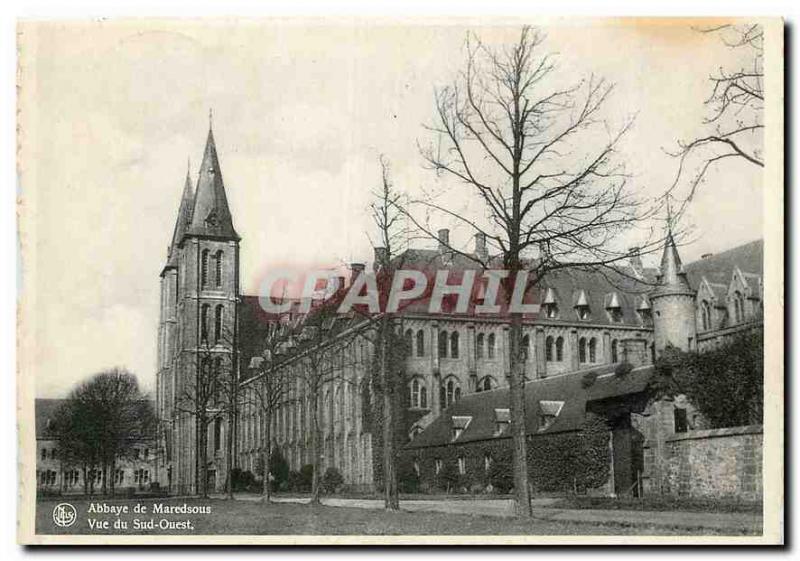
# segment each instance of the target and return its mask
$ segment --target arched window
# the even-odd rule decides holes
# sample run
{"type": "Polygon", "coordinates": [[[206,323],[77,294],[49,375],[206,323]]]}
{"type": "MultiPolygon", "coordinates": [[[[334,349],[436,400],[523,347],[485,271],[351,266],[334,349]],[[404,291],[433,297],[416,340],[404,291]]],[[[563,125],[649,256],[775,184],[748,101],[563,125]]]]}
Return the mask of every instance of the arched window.
{"type": "Polygon", "coordinates": [[[219,343],[222,338],[222,334],[223,316],[224,310],[222,305],[217,305],[215,309],[214,339],[214,343],[219,343]]]}
{"type": "Polygon", "coordinates": [[[444,402],[443,404],[444,408],[448,407],[460,398],[461,394],[461,390],[459,386],[458,381],[453,377],[449,378],[443,387],[444,391],[444,402]]]}
{"type": "Polygon", "coordinates": [[[523,361],[527,361],[529,359],[530,339],[529,335],[525,334],[522,338],[522,347],[521,352],[523,361]]]}
{"type": "Polygon", "coordinates": [[[406,349],[407,354],[408,352],[408,356],[413,356],[413,334],[411,329],[405,330],[404,339],[406,349]]]}
{"type": "Polygon", "coordinates": [[[208,270],[209,262],[208,264],[209,256],[209,249],[204,249],[201,254],[201,288],[206,288],[208,283],[208,270]]]}
{"type": "Polygon", "coordinates": [[[219,385],[221,380],[222,372],[222,357],[215,357],[213,363],[213,369],[211,382],[210,387],[210,394],[212,402],[216,403],[219,397],[219,385]]]}
{"type": "Polygon", "coordinates": [[[618,355],[618,342],[615,338],[611,343],[611,363],[615,363],[619,362],[618,355]]]}
{"type": "Polygon", "coordinates": [[[422,383],[420,389],[420,408],[424,409],[428,409],[427,396],[427,387],[422,383]]]}
{"type": "Polygon", "coordinates": [[[218,417],[215,421],[214,430],[214,450],[219,451],[221,447],[221,439],[222,419],[218,417]]]}
{"type": "Polygon", "coordinates": [[[420,329],[416,334],[416,357],[423,357],[425,349],[424,336],[424,331],[420,329]]]}
{"type": "Polygon", "coordinates": [[[554,360],[553,351],[554,340],[552,336],[547,336],[545,343],[545,349],[546,361],[551,362],[554,360]]]}
{"type": "Polygon", "coordinates": [[[597,342],[596,338],[591,338],[589,342],[589,363],[596,363],[596,358],[597,342]]]}
{"type": "Polygon", "coordinates": [[[744,303],[742,295],[740,292],[736,291],[734,294],[734,302],[735,322],[739,323],[743,322],[744,318],[744,303]]]}
{"type": "Polygon", "coordinates": [[[459,358],[459,333],[455,331],[451,333],[450,340],[450,347],[451,345],[450,354],[451,358],[459,358]]]}
{"type": "Polygon", "coordinates": [[[701,303],[701,321],[703,330],[707,330],[711,328],[711,310],[709,302],[704,299],[701,303]]]}
{"type": "Polygon", "coordinates": [[[490,376],[486,376],[479,381],[477,391],[488,391],[493,389],[496,387],[496,383],[494,379],[490,376]]]}
{"type": "Polygon", "coordinates": [[[208,326],[209,304],[203,304],[201,308],[200,328],[201,334],[201,341],[208,341],[208,326]]]}
{"type": "Polygon", "coordinates": [[[485,338],[483,333],[478,333],[476,340],[476,358],[482,359],[484,355],[484,342],[485,338]]]}
{"type": "Polygon", "coordinates": [[[438,344],[438,352],[440,358],[447,358],[448,337],[448,333],[446,331],[442,331],[439,333],[438,344]]]}
{"type": "Polygon", "coordinates": [[[579,363],[583,363],[587,362],[587,352],[586,354],[587,347],[587,343],[585,337],[581,337],[578,344],[579,350],[579,363]]]}
{"type": "Polygon", "coordinates": [[[559,336],[556,340],[556,361],[560,362],[563,361],[564,351],[564,338],[559,336]]]}
{"type": "Polygon", "coordinates": [[[420,407],[420,380],[416,378],[412,380],[410,391],[410,402],[412,408],[416,408],[420,407]]]}
{"type": "Polygon", "coordinates": [[[495,359],[495,333],[490,333],[487,338],[487,355],[489,359],[495,359]]]}
{"type": "Polygon", "coordinates": [[[214,259],[215,277],[215,286],[218,288],[222,286],[222,274],[223,252],[220,250],[215,253],[214,259]]]}

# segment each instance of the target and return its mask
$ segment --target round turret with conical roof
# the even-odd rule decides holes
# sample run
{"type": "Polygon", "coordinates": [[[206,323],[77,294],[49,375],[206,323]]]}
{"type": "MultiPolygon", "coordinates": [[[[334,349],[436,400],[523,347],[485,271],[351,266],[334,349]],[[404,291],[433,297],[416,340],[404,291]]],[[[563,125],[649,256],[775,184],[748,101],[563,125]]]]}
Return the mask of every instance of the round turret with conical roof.
{"type": "Polygon", "coordinates": [[[696,343],[695,292],[691,287],[683,268],[672,233],[668,231],[661,262],[660,273],[657,278],[657,285],[649,295],[652,308],[655,346],[656,353],[659,354],[669,345],[685,351],[694,350],[696,343]]]}

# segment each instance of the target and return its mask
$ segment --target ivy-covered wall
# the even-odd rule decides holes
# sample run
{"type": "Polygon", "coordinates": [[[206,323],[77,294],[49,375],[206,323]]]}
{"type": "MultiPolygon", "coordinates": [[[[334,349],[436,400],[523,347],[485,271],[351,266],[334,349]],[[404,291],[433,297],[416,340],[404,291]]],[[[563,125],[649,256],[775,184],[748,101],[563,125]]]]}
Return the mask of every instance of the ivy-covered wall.
{"type": "MultiPolygon", "coordinates": [[[[610,491],[611,459],[609,444],[610,433],[604,419],[590,414],[579,431],[530,436],[528,440],[528,467],[531,484],[534,492],[576,492],[583,493],[600,489],[610,491]]],[[[508,490],[511,484],[511,440],[505,437],[492,440],[450,444],[420,449],[406,449],[402,451],[400,473],[413,476],[410,470],[418,468],[418,487],[420,491],[479,492],[489,488],[502,492],[508,490]],[[463,458],[464,473],[459,473],[459,458],[463,458]],[[436,468],[437,460],[441,464],[438,474],[436,468]]]]}

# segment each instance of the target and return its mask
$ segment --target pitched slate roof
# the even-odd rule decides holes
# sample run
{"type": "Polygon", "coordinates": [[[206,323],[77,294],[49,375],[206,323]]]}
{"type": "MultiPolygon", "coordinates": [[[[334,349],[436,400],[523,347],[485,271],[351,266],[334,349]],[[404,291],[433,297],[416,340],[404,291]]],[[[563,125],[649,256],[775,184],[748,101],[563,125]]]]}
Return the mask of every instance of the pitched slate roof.
{"type": "MultiPolygon", "coordinates": [[[[525,394],[527,416],[526,423],[526,432],[531,435],[564,432],[578,430],[584,421],[587,402],[643,393],[653,374],[653,365],[640,367],[621,377],[614,375],[614,365],[603,366],[554,377],[535,380],[526,383],[525,394]],[[539,430],[540,401],[565,402],[554,422],[543,430],[539,430]],[[594,383],[584,389],[583,377],[590,371],[598,375],[594,383]]],[[[509,409],[509,388],[500,388],[493,390],[468,394],[450,406],[406,447],[412,449],[444,445],[453,442],[452,417],[472,417],[471,422],[455,442],[459,443],[492,439],[496,438],[496,409],[509,409]]],[[[508,436],[507,430],[502,436],[508,436]]]]}
{"type": "Polygon", "coordinates": [[[213,133],[210,127],[202,162],[199,172],[190,225],[186,234],[240,240],[234,228],[226,196],[221,169],[218,159],[213,133]]]}
{"type": "MultiPolygon", "coordinates": [[[[626,266],[601,271],[577,266],[573,268],[552,271],[540,286],[530,288],[524,300],[526,304],[544,303],[549,291],[559,308],[559,317],[547,320],[558,323],[573,324],[579,321],[574,308],[579,300],[589,305],[590,317],[583,321],[588,324],[641,326],[641,320],[636,311],[642,296],[652,289],[656,270],[647,268],[641,271],[638,279],[631,268],[626,266]],[[620,323],[614,323],[606,312],[606,303],[611,301],[616,292],[622,318],[620,323]]],[[[412,269],[424,271],[428,279],[428,290],[422,297],[412,302],[403,302],[401,310],[407,314],[427,314],[436,271],[446,269],[450,271],[449,282],[454,285],[460,281],[461,272],[469,270],[482,271],[482,266],[464,255],[428,249],[409,249],[396,259],[396,265],[404,269],[412,269]]],[[[474,307],[478,302],[478,282],[474,283],[473,298],[465,315],[474,315],[474,307]]],[[[534,320],[541,316],[544,320],[544,313],[526,315],[527,320],[534,320]]],[[[448,296],[443,301],[443,311],[448,314],[448,296]]],[[[494,257],[492,265],[500,263],[494,257]]]]}
{"type": "Polygon", "coordinates": [[[763,276],[763,240],[757,240],[687,264],[684,268],[693,287],[697,287],[704,276],[709,282],[728,286],[732,278],[734,268],[737,267],[744,273],[760,277],[763,276]]]}

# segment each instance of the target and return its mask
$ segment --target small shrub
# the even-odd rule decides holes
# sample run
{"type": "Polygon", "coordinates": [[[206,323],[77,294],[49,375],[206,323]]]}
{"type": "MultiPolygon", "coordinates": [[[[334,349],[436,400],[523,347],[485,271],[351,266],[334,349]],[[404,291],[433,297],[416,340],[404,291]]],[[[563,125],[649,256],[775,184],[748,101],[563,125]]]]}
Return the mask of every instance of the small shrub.
{"type": "Polygon", "coordinates": [[[324,474],[321,484],[326,493],[331,494],[335,493],[344,483],[344,478],[338,469],[334,467],[329,467],[324,474]]]}
{"type": "Polygon", "coordinates": [[[244,471],[239,468],[235,468],[231,471],[233,490],[234,492],[251,491],[256,491],[260,489],[259,481],[251,471],[244,471]]]}
{"type": "Polygon", "coordinates": [[[595,382],[597,380],[598,374],[596,371],[589,372],[584,374],[581,380],[581,386],[585,389],[591,387],[595,382]]]}
{"type": "Polygon", "coordinates": [[[633,365],[626,361],[617,365],[614,372],[615,376],[621,378],[625,376],[630,373],[633,369],[633,365]]]}
{"type": "Polygon", "coordinates": [[[269,473],[272,475],[272,486],[273,490],[277,490],[280,486],[288,480],[289,472],[289,466],[282,454],[280,450],[276,448],[272,453],[269,461],[270,465],[269,473]]]}
{"type": "Polygon", "coordinates": [[[296,492],[300,492],[305,490],[302,484],[302,476],[300,472],[295,470],[291,470],[288,475],[288,478],[286,484],[288,490],[296,492]]]}
{"type": "Polygon", "coordinates": [[[310,491],[312,484],[314,469],[313,464],[306,464],[301,467],[299,474],[300,474],[300,486],[302,491],[310,491]]]}
{"type": "Polygon", "coordinates": [[[414,468],[413,462],[404,459],[400,461],[398,468],[398,488],[400,492],[407,493],[417,493],[419,489],[420,480],[419,476],[414,468]]]}

